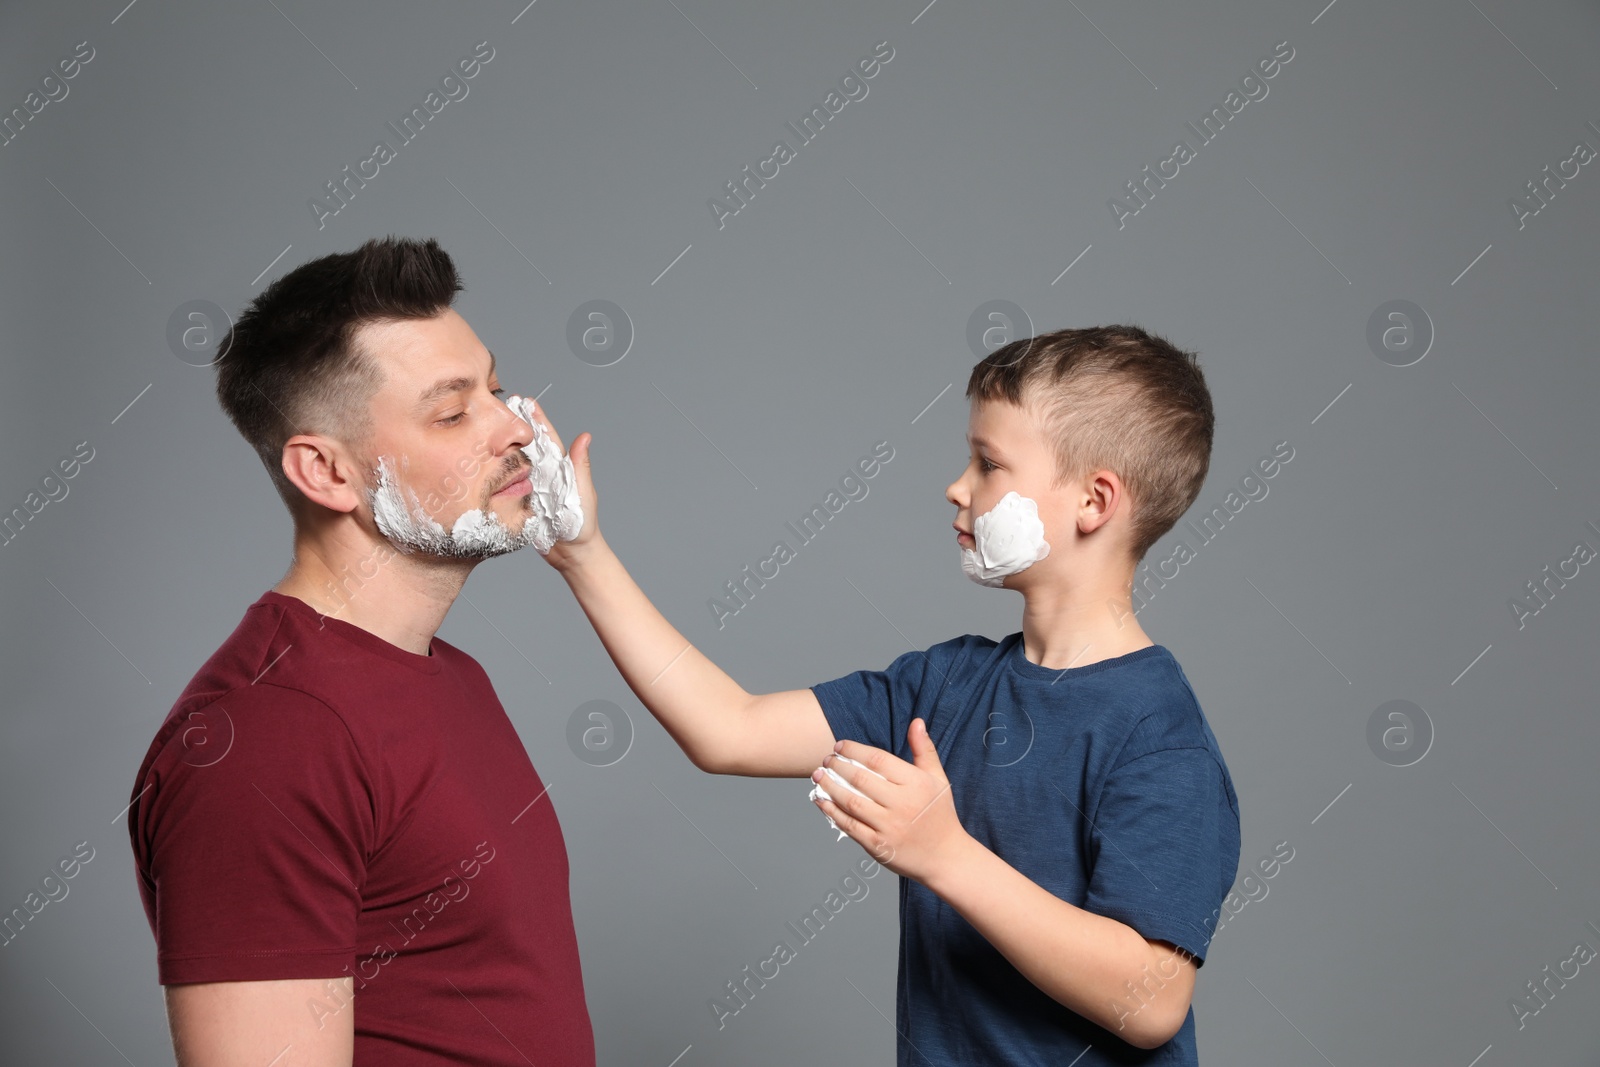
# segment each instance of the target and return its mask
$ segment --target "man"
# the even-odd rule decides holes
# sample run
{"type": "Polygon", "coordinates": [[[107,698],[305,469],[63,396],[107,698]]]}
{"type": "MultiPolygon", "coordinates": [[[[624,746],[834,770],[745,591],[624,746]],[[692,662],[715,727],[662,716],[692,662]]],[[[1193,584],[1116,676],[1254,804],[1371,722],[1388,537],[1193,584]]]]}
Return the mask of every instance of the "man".
{"type": "Polygon", "coordinates": [[[256,601],[179,697],[140,766],[128,822],[144,905],[155,937],[175,1051],[182,1067],[469,1064],[593,1065],[595,1054],[570,906],[567,851],[551,801],[481,666],[434,634],[476,564],[531,543],[542,553],[583,526],[571,465],[528,400],[503,398],[492,355],[451,305],[462,286],[450,257],[435,243],[387,238],[305,264],[261,292],[222,341],[216,390],[224,410],[262,459],[294,520],[294,559],[285,577],[256,601]]]}

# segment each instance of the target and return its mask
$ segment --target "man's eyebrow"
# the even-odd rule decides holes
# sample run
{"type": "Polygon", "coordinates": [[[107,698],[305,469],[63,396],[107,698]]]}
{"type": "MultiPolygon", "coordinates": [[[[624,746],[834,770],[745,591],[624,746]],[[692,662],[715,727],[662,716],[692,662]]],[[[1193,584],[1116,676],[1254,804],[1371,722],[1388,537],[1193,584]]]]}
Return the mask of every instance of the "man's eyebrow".
{"type": "MultiPolygon", "coordinates": [[[[420,411],[447,396],[473,387],[478,379],[466,377],[457,377],[437,382],[422,393],[414,406],[420,411]]],[[[489,349],[490,363],[490,377],[494,376],[496,369],[496,361],[493,352],[489,349]]]]}

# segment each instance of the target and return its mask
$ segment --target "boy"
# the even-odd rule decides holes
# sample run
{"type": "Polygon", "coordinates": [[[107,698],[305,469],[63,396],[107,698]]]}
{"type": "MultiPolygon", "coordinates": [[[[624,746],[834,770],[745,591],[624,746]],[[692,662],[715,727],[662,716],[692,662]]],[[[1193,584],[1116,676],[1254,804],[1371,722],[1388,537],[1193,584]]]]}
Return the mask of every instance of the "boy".
{"type": "MultiPolygon", "coordinates": [[[[805,689],[752,696],[685,641],[640,592],[593,524],[546,556],[564,576],[629,685],[699,769],[717,774],[813,777],[820,810],[901,878],[897,1020],[899,1064],[1197,1064],[1191,996],[1216,915],[1236,873],[1240,843],[1236,795],[1219,747],[1179,664],[1141,630],[1130,609],[1135,565],[1196,499],[1207,470],[1215,418],[1196,357],[1133,325],[1059,331],[1003,346],[981,361],[970,375],[969,465],[947,489],[964,570],[974,581],[1024,594],[1022,630],[998,641],[970,634],[902,655],[883,671],[860,671],[805,689]]],[[[596,514],[586,433],[572,447],[585,514],[596,514]]]]}

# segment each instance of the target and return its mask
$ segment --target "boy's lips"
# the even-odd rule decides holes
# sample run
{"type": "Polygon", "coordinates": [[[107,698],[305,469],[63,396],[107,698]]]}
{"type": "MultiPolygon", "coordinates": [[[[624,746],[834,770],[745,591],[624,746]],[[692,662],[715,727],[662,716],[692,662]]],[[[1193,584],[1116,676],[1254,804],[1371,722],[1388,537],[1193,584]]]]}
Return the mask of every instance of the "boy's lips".
{"type": "Polygon", "coordinates": [[[957,524],[953,523],[952,526],[957,532],[957,542],[963,544],[970,542],[975,543],[972,535],[957,524]]]}

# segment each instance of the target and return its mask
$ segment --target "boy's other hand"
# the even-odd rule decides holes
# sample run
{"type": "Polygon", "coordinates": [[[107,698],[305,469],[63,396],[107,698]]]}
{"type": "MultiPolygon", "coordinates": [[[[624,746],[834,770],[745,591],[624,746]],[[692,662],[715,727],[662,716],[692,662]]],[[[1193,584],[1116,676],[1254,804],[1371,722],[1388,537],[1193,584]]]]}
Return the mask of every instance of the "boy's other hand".
{"type": "Polygon", "coordinates": [[[583,524],[576,538],[570,541],[557,540],[545,558],[551,565],[561,570],[580,562],[593,547],[603,543],[598,524],[597,493],[592,478],[589,449],[592,442],[592,434],[584,432],[575,439],[570,450],[565,447],[545,408],[539,404],[535,404],[533,415],[547,430],[553,443],[571,460],[583,514],[583,524]]]}
{"type": "MultiPolygon", "coordinates": [[[[854,760],[876,772],[876,776],[829,756],[823,762],[865,796],[838,790],[833,801],[818,798],[815,802],[840,828],[891,871],[924,883],[958,858],[960,853],[972,840],[959,821],[949,783],[922,718],[912,721],[906,736],[914,759],[909,763],[884,750],[849,740],[838,741],[834,753],[854,760]]],[[[826,781],[827,775],[820,767],[812,776],[812,781],[826,781]]]]}

